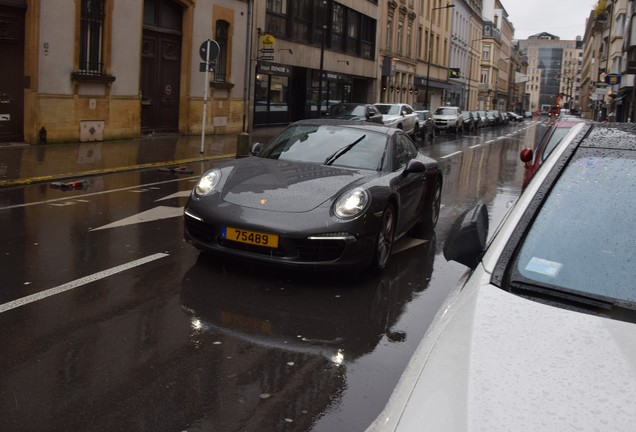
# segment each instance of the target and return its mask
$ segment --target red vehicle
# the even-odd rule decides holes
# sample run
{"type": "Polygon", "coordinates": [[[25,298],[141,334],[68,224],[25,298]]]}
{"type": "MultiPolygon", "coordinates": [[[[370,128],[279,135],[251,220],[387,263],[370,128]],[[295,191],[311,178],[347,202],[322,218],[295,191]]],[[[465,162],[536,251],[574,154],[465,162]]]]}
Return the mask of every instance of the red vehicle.
{"type": "Polygon", "coordinates": [[[586,120],[579,118],[568,118],[564,119],[557,119],[537,143],[535,143],[534,149],[530,148],[524,148],[520,153],[520,158],[524,165],[525,169],[522,189],[524,189],[541,165],[552,152],[557,145],[570,130],[575,125],[582,122],[586,122],[586,120]]]}

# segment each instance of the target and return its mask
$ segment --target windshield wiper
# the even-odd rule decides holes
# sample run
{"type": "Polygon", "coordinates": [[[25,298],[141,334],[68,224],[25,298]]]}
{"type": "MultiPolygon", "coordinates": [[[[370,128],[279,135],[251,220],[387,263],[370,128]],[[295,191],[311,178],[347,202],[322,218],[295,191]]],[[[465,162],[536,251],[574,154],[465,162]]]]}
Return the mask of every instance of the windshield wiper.
{"type": "Polygon", "coordinates": [[[570,303],[595,308],[600,308],[609,310],[616,305],[615,299],[609,299],[602,296],[565,289],[547,285],[543,285],[521,281],[511,281],[509,285],[511,293],[523,293],[536,297],[540,297],[546,299],[556,299],[570,303]]]}
{"type": "Polygon", "coordinates": [[[364,139],[366,138],[366,135],[363,135],[355,141],[339,149],[331,155],[327,157],[323,163],[325,165],[330,165],[343,155],[348,152],[352,148],[364,139]]]}
{"type": "Polygon", "coordinates": [[[631,323],[636,323],[636,302],[626,300],[609,298],[598,295],[576,292],[571,290],[559,288],[548,285],[543,285],[519,281],[510,281],[509,288],[510,292],[542,303],[554,306],[557,302],[560,308],[564,306],[571,310],[579,312],[631,323]]]}

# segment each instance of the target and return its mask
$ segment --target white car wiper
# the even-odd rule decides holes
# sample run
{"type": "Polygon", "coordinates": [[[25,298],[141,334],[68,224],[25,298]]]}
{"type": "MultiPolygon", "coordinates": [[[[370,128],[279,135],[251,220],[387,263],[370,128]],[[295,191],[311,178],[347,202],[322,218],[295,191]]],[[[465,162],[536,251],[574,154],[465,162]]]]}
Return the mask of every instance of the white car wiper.
{"type": "Polygon", "coordinates": [[[366,138],[366,135],[363,135],[355,141],[339,149],[335,152],[326,158],[323,164],[326,165],[331,165],[336,160],[350,150],[361,141],[366,138]]]}
{"type": "Polygon", "coordinates": [[[582,313],[586,313],[601,317],[632,323],[636,323],[636,303],[631,301],[605,297],[597,295],[537,284],[519,281],[511,281],[509,285],[510,292],[542,303],[560,307],[566,306],[570,310],[582,313]]]}

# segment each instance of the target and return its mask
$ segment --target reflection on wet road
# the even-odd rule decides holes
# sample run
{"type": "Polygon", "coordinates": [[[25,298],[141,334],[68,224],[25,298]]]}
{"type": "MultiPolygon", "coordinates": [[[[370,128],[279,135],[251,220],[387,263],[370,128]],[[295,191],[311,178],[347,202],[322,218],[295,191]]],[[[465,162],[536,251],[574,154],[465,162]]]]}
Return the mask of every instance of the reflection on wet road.
{"type": "MultiPolygon", "coordinates": [[[[0,192],[0,202],[11,204],[0,208],[3,282],[0,286],[0,306],[38,295],[32,302],[0,310],[2,356],[0,360],[0,431],[113,431],[266,431],[362,431],[379,413],[443,299],[466,271],[460,264],[446,262],[441,252],[453,219],[480,199],[488,205],[492,225],[497,224],[519,193],[523,174],[518,151],[533,140],[537,125],[529,122],[480,132],[473,136],[438,136],[433,143],[421,143],[423,151],[440,161],[445,177],[440,220],[434,235],[422,239],[406,238],[396,244],[395,255],[384,274],[308,273],[278,269],[201,254],[183,241],[181,212],[193,179],[185,178],[168,179],[152,171],[91,178],[91,189],[64,194],[38,185],[0,192]],[[136,266],[120,267],[159,253],[161,258],[136,266]],[[87,282],[68,290],[48,291],[78,281],[87,282]]],[[[217,162],[197,164],[195,175],[217,162]]]]}

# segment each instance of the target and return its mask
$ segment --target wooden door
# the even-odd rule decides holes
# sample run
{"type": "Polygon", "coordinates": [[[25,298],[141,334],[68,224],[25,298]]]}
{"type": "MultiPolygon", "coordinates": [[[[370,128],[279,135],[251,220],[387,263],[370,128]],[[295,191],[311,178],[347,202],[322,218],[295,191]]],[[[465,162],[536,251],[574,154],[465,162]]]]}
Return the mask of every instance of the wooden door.
{"type": "Polygon", "coordinates": [[[0,59],[4,59],[0,68],[0,142],[16,141],[21,142],[24,138],[23,134],[24,126],[24,87],[25,83],[24,70],[24,9],[18,8],[12,8],[0,5],[0,59]]]}
{"type": "Polygon", "coordinates": [[[181,37],[176,35],[154,31],[144,30],[142,48],[141,90],[142,94],[142,133],[169,133],[178,132],[180,83],[181,43],[181,37]]]}

